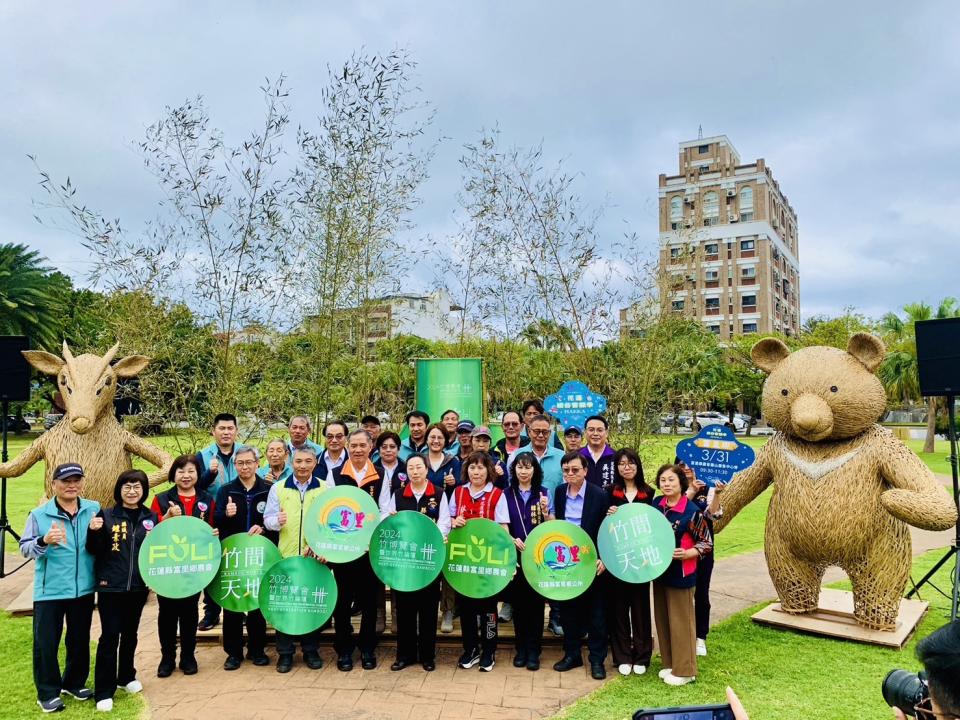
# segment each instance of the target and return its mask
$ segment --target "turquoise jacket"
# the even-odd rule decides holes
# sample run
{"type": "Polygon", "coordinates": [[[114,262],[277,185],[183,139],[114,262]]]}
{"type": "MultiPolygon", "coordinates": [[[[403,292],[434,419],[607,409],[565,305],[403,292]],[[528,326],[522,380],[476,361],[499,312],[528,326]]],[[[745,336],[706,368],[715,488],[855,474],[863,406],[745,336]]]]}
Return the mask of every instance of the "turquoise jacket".
{"type": "Polygon", "coordinates": [[[202,464],[198,485],[199,489],[207,491],[214,498],[221,487],[237,479],[236,469],[234,463],[234,452],[238,446],[236,443],[229,457],[225,457],[220,453],[218,445],[214,442],[196,453],[201,460],[202,464]],[[216,474],[209,471],[211,461],[215,456],[218,460],[219,466],[216,474]]]}
{"type": "MultiPolygon", "coordinates": [[[[303,446],[313,451],[317,458],[318,462],[322,456],[325,449],[320,445],[307,438],[304,443],[303,446]]],[[[288,465],[292,467],[293,457],[295,449],[291,441],[288,440],[286,444],[288,452],[288,465]]]]}
{"type": "Polygon", "coordinates": [[[78,512],[72,519],[59,509],[54,498],[30,512],[20,545],[22,555],[36,560],[33,597],[34,601],[73,599],[94,593],[95,587],[94,556],[86,550],[87,531],[91,520],[100,510],[99,502],[81,498],[78,502],[78,512]],[[67,537],[62,544],[40,546],[38,542],[51,528],[54,521],[62,522],[67,537]]]}

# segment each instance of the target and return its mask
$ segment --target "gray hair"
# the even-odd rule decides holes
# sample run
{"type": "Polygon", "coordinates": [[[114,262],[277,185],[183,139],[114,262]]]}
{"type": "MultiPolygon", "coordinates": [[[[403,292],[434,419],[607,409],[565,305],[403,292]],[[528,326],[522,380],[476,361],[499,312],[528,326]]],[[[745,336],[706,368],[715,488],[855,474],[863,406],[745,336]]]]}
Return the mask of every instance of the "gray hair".
{"type": "Polygon", "coordinates": [[[259,463],[260,459],[260,455],[259,451],[256,447],[249,445],[239,445],[234,451],[233,456],[235,460],[238,455],[245,453],[249,453],[253,454],[255,460],[259,463]]]}
{"type": "Polygon", "coordinates": [[[362,428],[357,428],[349,433],[347,440],[349,441],[353,436],[362,435],[366,438],[368,443],[372,445],[373,441],[371,434],[366,430],[362,428]]]}
{"type": "Polygon", "coordinates": [[[307,426],[309,431],[312,429],[312,425],[311,421],[309,417],[305,415],[295,415],[290,418],[288,425],[293,423],[296,420],[302,420],[307,426]]]}
{"type": "Polygon", "coordinates": [[[280,443],[283,448],[288,454],[289,450],[287,444],[285,440],[281,438],[275,438],[268,442],[266,448],[267,449],[275,443],[280,443]]]}

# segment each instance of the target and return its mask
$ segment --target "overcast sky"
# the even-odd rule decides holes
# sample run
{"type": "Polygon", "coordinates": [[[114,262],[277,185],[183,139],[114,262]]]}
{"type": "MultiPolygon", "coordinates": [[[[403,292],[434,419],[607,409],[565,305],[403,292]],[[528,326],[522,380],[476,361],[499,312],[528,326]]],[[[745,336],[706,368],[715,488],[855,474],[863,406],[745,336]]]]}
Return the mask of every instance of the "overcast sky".
{"type": "Polygon", "coordinates": [[[263,118],[257,88],[266,76],[288,75],[295,123],[316,117],[326,65],[337,65],[362,46],[375,52],[405,45],[417,61],[420,86],[437,110],[435,132],[444,135],[414,219],[418,234],[439,239],[452,232],[462,144],[475,140],[481,128],[499,125],[505,143],[531,145],[542,141],[547,154],[583,174],[577,185],[587,202],[608,205],[600,230],[609,241],[630,230],[651,247],[656,246],[657,175],[677,173],[677,144],[703,134],[728,136],[746,163],[763,156],[798,214],[802,315],[837,314],[848,305],[874,317],[909,302],[960,294],[956,279],[960,266],[960,6],[955,2],[619,2],[446,2],[3,3],[0,7],[0,72],[5,93],[0,110],[0,242],[23,242],[37,249],[82,283],[86,256],[72,235],[36,224],[32,200],[42,198],[28,152],[55,176],[71,176],[84,202],[133,228],[156,213],[157,187],[131,146],[166,107],[199,94],[205,96],[214,122],[236,143],[263,118]]]}

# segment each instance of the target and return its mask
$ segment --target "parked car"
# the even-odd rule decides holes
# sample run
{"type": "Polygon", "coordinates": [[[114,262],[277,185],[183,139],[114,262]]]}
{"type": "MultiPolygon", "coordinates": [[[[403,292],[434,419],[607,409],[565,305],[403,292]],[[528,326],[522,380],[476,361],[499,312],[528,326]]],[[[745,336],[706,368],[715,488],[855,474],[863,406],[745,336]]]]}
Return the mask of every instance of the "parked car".
{"type": "MultiPolygon", "coordinates": [[[[677,417],[677,427],[689,427],[689,423],[693,415],[692,411],[681,411],[677,417]]],[[[665,413],[660,416],[662,426],[668,427],[672,426],[674,419],[672,413],[665,413]]]]}
{"type": "Polygon", "coordinates": [[[742,413],[736,413],[734,418],[738,418],[744,422],[746,428],[747,425],[753,426],[757,424],[757,418],[751,415],[746,414],[742,413]]]}
{"type": "MultiPolygon", "coordinates": [[[[695,417],[688,420],[685,426],[697,432],[704,427],[711,425],[724,425],[730,420],[726,414],[715,411],[706,411],[698,413],[695,417]]],[[[747,423],[736,415],[734,415],[733,422],[735,432],[741,432],[747,428],[747,423]]]]}
{"type": "Polygon", "coordinates": [[[45,430],[49,430],[53,427],[64,417],[62,413],[50,413],[45,416],[43,425],[45,430]]]}
{"type": "Polygon", "coordinates": [[[7,431],[16,434],[22,434],[30,431],[30,424],[25,419],[12,416],[7,416],[6,425],[7,431]]]}

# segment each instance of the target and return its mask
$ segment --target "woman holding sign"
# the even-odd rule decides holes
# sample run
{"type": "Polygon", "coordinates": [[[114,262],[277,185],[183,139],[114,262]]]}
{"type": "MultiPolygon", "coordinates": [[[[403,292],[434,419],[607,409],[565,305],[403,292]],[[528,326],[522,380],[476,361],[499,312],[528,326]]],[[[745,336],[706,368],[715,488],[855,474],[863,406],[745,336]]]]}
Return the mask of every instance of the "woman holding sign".
{"type": "Polygon", "coordinates": [[[148,478],[142,470],[129,470],[120,474],[114,488],[115,507],[101,510],[91,523],[87,534],[86,548],[95,558],[95,572],[101,632],[96,654],[94,699],[98,711],[112,711],[113,698],[118,686],[123,686],[128,693],[139,693],[143,686],[136,678],[134,657],[138,641],[138,629],[148,590],[139,570],[138,559],[140,548],[148,533],[156,524],[157,516],[144,505],[149,491],[148,478]]]}
{"type": "MultiPolygon", "coordinates": [[[[461,479],[461,463],[459,459],[444,451],[449,436],[446,427],[441,423],[435,423],[428,426],[425,436],[428,480],[436,486],[443,489],[448,500],[461,479]]],[[[443,580],[441,587],[441,633],[452,633],[456,601],[456,594],[450,584],[443,580]]]]}
{"type": "MultiPolygon", "coordinates": [[[[409,592],[395,591],[398,634],[396,660],[391,666],[391,671],[399,671],[419,661],[427,672],[435,670],[437,627],[437,617],[440,595],[440,582],[439,577],[424,588],[409,592]]],[[[408,482],[394,491],[386,510],[391,515],[404,510],[420,513],[436,523],[445,539],[449,532],[451,523],[447,499],[443,489],[428,481],[426,461],[421,455],[411,455],[407,461],[406,471],[408,482]]]]}
{"type": "MultiPolygon", "coordinates": [[[[621,675],[644,674],[650,663],[653,647],[649,583],[628,583],[610,574],[607,579],[608,624],[613,662],[621,675]]],[[[608,490],[611,504],[608,514],[614,514],[619,506],[631,503],[653,504],[655,490],[645,482],[640,458],[634,450],[626,448],[617,451],[614,457],[614,480],[608,490]]]]}
{"type": "Polygon", "coordinates": [[[669,520],[675,535],[675,548],[672,561],[666,572],[653,582],[653,597],[655,620],[663,665],[659,675],[667,684],[678,686],[693,682],[697,675],[695,622],[693,600],[699,559],[712,551],[713,542],[706,519],[697,506],[685,496],[688,485],[686,474],[680,466],[667,464],[657,471],[656,484],[663,494],[653,505],[669,520]]]}
{"type": "MultiPolygon", "coordinates": [[[[456,487],[449,499],[449,508],[452,528],[464,527],[471,518],[486,518],[500,524],[509,531],[510,516],[504,492],[493,485],[497,478],[493,462],[489,454],[484,452],[473,452],[464,464],[461,473],[461,485],[456,487]]],[[[468,669],[479,663],[481,671],[488,672],[494,668],[497,642],[497,603],[495,597],[477,599],[458,594],[462,636],[464,652],[459,660],[460,668],[468,669]]]]}
{"type": "Polygon", "coordinates": [[[518,569],[507,591],[512,606],[516,652],[513,662],[515,668],[525,667],[532,672],[539,669],[543,632],[544,598],[532,588],[523,573],[519,553],[524,551],[526,539],[536,526],[552,518],[548,493],[542,487],[543,471],[532,452],[520,452],[514,459],[509,469],[510,485],[505,492],[510,520],[508,529],[518,550],[518,569]]]}
{"type": "MultiPolygon", "coordinates": [[[[185,675],[197,674],[198,670],[195,654],[198,618],[198,601],[200,596],[199,592],[184,598],[168,598],[158,594],[158,632],[161,649],[161,660],[156,675],[161,678],[169,677],[175,668],[178,627],[180,638],[180,668],[185,675]]],[[[213,526],[214,512],[214,500],[209,493],[196,489],[201,467],[197,456],[185,453],[173,461],[168,472],[168,480],[176,486],[155,496],[151,509],[158,517],[158,523],[173,517],[185,516],[198,518],[213,526]]],[[[214,535],[219,532],[214,527],[214,535]]]]}

